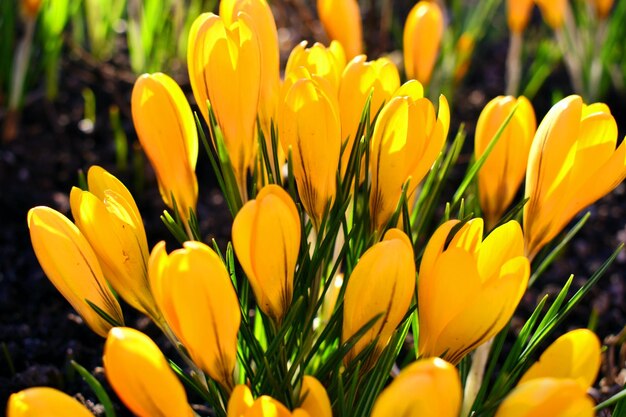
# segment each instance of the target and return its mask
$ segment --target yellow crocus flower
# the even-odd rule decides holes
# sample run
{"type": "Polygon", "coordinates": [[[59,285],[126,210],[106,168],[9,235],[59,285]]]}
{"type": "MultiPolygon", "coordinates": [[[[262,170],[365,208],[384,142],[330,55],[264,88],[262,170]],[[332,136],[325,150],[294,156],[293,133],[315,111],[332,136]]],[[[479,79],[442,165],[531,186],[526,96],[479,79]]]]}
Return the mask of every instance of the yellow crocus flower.
{"type": "Polygon", "coordinates": [[[536,131],[536,123],[535,114],[531,103],[523,96],[517,99],[511,96],[499,96],[489,102],[480,114],[477,124],[475,138],[475,155],[476,159],[480,158],[513,109],[517,105],[515,112],[479,172],[478,178],[480,205],[489,228],[493,227],[503,215],[513,200],[524,178],[531,144],[536,131]]]}
{"type": "Polygon", "coordinates": [[[563,26],[565,18],[566,8],[569,7],[568,0],[535,0],[535,2],[541,11],[544,21],[554,30],[560,29],[563,26]]]}
{"type": "Polygon", "coordinates": [[[254,399],[250,390],[246,385],[237,385],[233,390],[228,402],[227,409],[227,417],[314,417],[300,409],[295,410],[292,414],[283,404],[271,397],[266,395],[254,399]]]}
{"type": "Polygon", "coordinates": [[[93,192],[73,188],[70,195],[70,203],[75,223],[87,239],[97,255],[106,278],[125,301],[133,307],[157,321],[160,316],[150,289],[147,274],[148,246],[144,227],[136,205],[129,192],[119,180],[100,167],[91,167],[88,174],[88,182],[93,192]]]}
{"type": "Polygon", "coordinates": [[[261,47],[257,30],[260,23],[255,24],[253,18],[247,14],[240,12],[229,25],[220,17],[212,13],[205,13],[196,18],[190,30],[188,45],[188,64],[190,80],[194,96],[204,118],[209,124],[207,101],[210,102],[222,134],[234,171],[241,195],[245,200],[247,174],[254,161],[256,123],[261,87],[261,47]]]}
{"type": "Polygon", "coordinates": [[[325,388],[315,377],[306,374],[303,378],[300,393],[300,398],[302,401],[300,408],[305,411],[311,416],[320,417],[332,417],[332,410],[331,403],[325,388]]]}
{"type": "Polygon", "coordinates": [[[495,417],[591,417],[595,416],[594,404],[590,397],[586,394],[586,390],[572,379],[546,378],[538,378],[519,385],[506,397],[497,410],[495,417]]]}
{"type": "Polygon", "coordinates": [[[449,363],[439,358],[430,358],[417,361],[403,369],[400,373],[387,388],[385,388],[376,400],[371,417],[395,417],[399,416],[410,417],[458,417],[461,404],[461,383],[457,369],[449,363]]]}
{"type": "Polygon", "coordinates": [[[174,333],[187,349],[193,361],[212,378],[227,388],[231,388],[233,383],[232,375],[235,367],[237,347],[237,337],[241,319],[239,303],[228,272],[220,257],[208,246],[200,242],[190,241],[184,243],[184,247],[167,255],[164,242],[157,244],[151,254],[149,262],[149,277],[152,291],[156,301],[167,322],[174,333]]]}
{"type": "Polygon", "coordinates": [[[248,201],[238,213],[234,220],[232,230],[232,238],[235,251],[254,292],[259,309],[280,324],[292,301],[294,275],[300,246],[301,235],[299,215],[295,204],[287,192],[277,185],[270,184],[261,189],[255,200],[248,201]]]}
{"type": "Polygon", "coordinates": [[[591,0],[591,4],[592,3],[596,11],[597,16],[601,19],[606,19],[609,15],[614,4],[614,0],[591,0]]]}
{"type": "Polygon", "coordinates": [[[324,28],[330,39],[336,40],[343,46],[347,59],[351,59],[357,55],[362,53],[363,48],[361,16],[358,1],[356,0],[317,0],[317,9],[320,20],[324,28]]]}
{"type": "Polygon", "coordinates": [[[188,403],[185,391],[181,383],[170,367],[168,362],[157,346],[149,337],[135,329],[123,327],[117,327],[110,330],[105,344],[103,358],[103,363],[107,379],[119,397],[132,412],[139,417],[151,417],[155,416],[172,417],[192,417],[194,413],[188,403]]]}
{"type": "Polygon", "coordinates": [[[521,34],[525,29],[527,27],[534,4],[534,0],[507,0],[506,4],[507,10],[507,21],[510,31],[517,34],[521,34]]]}
{"type": "Polygon", "coordinates": [[[534,379],[547,377],[554,378],[563,378],[575,380],[585,389],[591,387],[597,376],[601,362],[601,346],[600,341],[594,333],[587,329],[577,329],[564,334],[556,340],[543,352],[538,361],[529,368],[519,381],[519,385],[534,379]]]}
{"type": "Polygon", "coordinates": [[[82,317],[90,328],[100,336],[105,337],[112,326],[109,322],[103,319],[86,301],[90,302],[102,310],[118,323],[123,324],[123,317],[120,306],[108,286],[103,274],[96,255],[87,240],[76,226],[60,213],[48,207],[40,206],[28,210],[28,224],[32,245],[38,260],[45,273],[52,283],[82,317]]]}
{"type": "Polygon", "coordinates": [[[449,126],[450,115],[447,101],[443,95],[440,96],[438,112],[437,116],[433,105],[428,99],[416,96],[422,92],[420,83],[414,82],[403,85],[390,101],[383,107],[376,124],[371,140],[370,167],[372,179],[372,190],[370,196],[370,214],[373,226],[377,230],[382,230],[393,214],[402,194],[403,185],[408,181],[407,198],[411,198],[420,182],[430,169],[444,146],[449,126]]]}
{"type": "Polygon", "coordinates": [[[344,298],[342,341],[346,341],[377,315],[383,315],[358,341],[346,356],[346,361],[349,362],[371,343],[378,338],[372,361],[381,353],[409,308],[415,289],[415,266],[413,248],[408,236],[399,229],[389,229],[381,242],[375,244],[364,253],[357,263],[348,280],[344,298]]]}
{"type": "Polygon", "coordinates": [[[509,321],[527,287],[530,271],[529,261],[523,254],[523,235],[518,223],[512,221],[494,229],[483,242],[483,219],[473,219],[462,226],[451,239],[446,247],[446,241],[450,239],[450,234],[459,221],[452,220],[445,223],[436,230],[427,245],[421,262],[418,283],[419,341],[419,352],[422,357],[440,356],[455,365],[467,354],[497,334],[509,321]]]}
{"type": "Polygon", "coordinates": [[[394,92],[400,87],[400,78],[398,70],[394,63],[389,59],[384,57],[368,62],[366,55],[358,55],[349,62],[342,74],[340,84],[338,97],[340,109],[341,127],[341,136],[345,149],[342,156],[341,165],[344,174],[354,143],[361,139],[355,137],[363,110],[369,95],[372,94],[370,114],[370,122],[372,122],[376,114],[385,102],[389,101],[394,92]]]}
{"type": "Polygon", "coordinates": [[[162,199],[169,207],[174,208],[174,198],[181,218],[187,223],[189,217],[189,210],[195,210],[197,201],[198,187],[195,170],[198,153],[198,140],[196,126],[192,112],[183,92],[173,79],[163,73],[143,74],[136,81],[133,89],[131,102],[133,120],[140,143],[156,174],[162,199]]]}
{"type": "Polygon", "coordinates": [[[410,11],[404,27],[403,41],[404,61],[406,76],[410,79],[415,79],[426,85],[429,83],[438,55],[444,30],[444,19],[442,11],[437,2],[432,1],[419,1],[410,11]]]}
{"type": "Polygon", "coordinates": [[[524,226],[526,253],[531,259],[567,225],[577,213],[608,193],[621,183],[626,176],[626,142],[622,142],[617,148],[617,124],[609,109],[605,104],[599,103],[584,105],[581,96],[569,96],[554,105],[540,124],[531,147],[527,168],[525,197],[529,198],[524,209],[524,226]]]}
{"type": "Polygon", "coordinates": [[[48,387],[33,387],[21,391],[10,396],[8,401],[7,408],[6,417],[65,417],[69,416],[76,417],[93,417],[93,415],[87,408],[74,398],[56,389],[48,387]]]}
{"type": "Polygon", "coordinates": [[[345,56],[342,47],[335,42],[331,43],[331,47],[326,47],[320,43],[316,43],[307,49],[307,42],[303,41],[295,46],[291,52],[286,65],[285,74],[285,79],[292,72],[301,67],[305,67],[312,76],[318,76],[327,80],[330,84],[336,98],[339,87],[342,72],[345,66],[345,56]]]}
{"type": "Polygon", "coordinates": [[[310,78],[303,78],[295,82],[286,94],[279,116],[279,136],[285,155],[292,154],[293,170],[299,194],[305,210],[312,219],[315,228],[319,229],[322,218],[328,204],[334,200],[336,192],[336,178],[341,148],[341,131],[337,98],[326,92],[321,82],[310,78]]]}

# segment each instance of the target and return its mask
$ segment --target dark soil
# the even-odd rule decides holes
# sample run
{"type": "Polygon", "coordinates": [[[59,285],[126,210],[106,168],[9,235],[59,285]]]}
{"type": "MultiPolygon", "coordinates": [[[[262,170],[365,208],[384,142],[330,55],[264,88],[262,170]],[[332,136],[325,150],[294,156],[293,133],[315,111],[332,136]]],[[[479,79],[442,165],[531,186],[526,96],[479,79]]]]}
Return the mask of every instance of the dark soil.
{"type": "MultiPolygon", "coordinates": [[[[14,141],[0,145],[0,312],[0,410],[11,393],[35,385],[53,386],[72,394],[79,393],[92,407],[98,401],[72,368],[69,361],[74,360],[104,379],[101,367],[103,340],[90,331],[43,274],[31,248],[26,221],[27,210],[38,205],[47,205],[69,215],[68,193],[77,182],[77,172],[98,163],[122,179],[134,194],[143,216],[151,247],[159,240],[171,239],[158,218],[164,207],[159,196],[151,170],[147,163],[136,165],[133,160],[142,161],[142,154],[136,143],[130,120],[129,109],[131,85],[129,77],[106,68],[96,68],[83,59],[72,58],[64,62],[59,99],[54,103],[45,102],[38,89],[27,97],[18,136],[14,141]],[[114,166],[115,152],[107,111],[111,105],[119,106],[131,146],[128,169],[124,170],[114,166]],[[97,119],[93,130],[84,129],[82,92],[85,87],[91,88],[96,96],[97,119]]],[[[594,205],[589,222],[558,260],[526,295],[513,324],[523,323],[543,294],[556,294],[570,274],[575,273],[574,287],[579,288],[626,237],[626,188],[623,183],[617,190],[594,205]]],[[[573,313],[561,331],[587,326],[592,310],[598,315],[596,331],[602,339],[620,332],[626,322],[625,287],[626,252],[623,252],[598,285],[573,313]]],[[[484,103],[502,91],[502,54],[497,48],[488,56],[478,57],[468,86],[459,91],[453,120],[469,121],[470,132],[484,103]]],[[[230,234],[230,215],[216,186],[207,161],[201,157],[199,164],[201,186],[199,216],[206,242],[215,237],[222,246],[230,234]]],[[[163,346],[167,345],[150,323],[124,306],[128,324],[145,331],[163,346]]],[[[607,362],[602,375],[612,392],[616,389],[615,378],[621,367],[607,362]]],[[[609,103],[618,120],[625,121],[623,98],[610,97],[609,103]]],[[[543,102],[537,112],[540,119],[548,109],[543,102]]],[[[0,126],[6,121],[7,114],[0,109],[0,126]]]]}

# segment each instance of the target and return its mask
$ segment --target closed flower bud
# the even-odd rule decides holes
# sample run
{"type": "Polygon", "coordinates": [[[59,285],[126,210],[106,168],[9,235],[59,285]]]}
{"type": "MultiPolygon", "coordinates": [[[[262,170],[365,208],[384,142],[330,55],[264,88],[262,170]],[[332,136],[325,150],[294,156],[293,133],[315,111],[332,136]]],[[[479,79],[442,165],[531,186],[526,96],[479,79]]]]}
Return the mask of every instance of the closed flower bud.
{"type": "Polygon", "coordinates": [[[254,156],[257,112],[261,87],[261,47],[257,33],[257,28],[261,23],[255,24],[253,18],[245,13],[238,13],[236,19],[229,25],[220,17],[211,13],[204,13],[195,20],[190,30],[188,48],[188,64],[190,80],[194,96],[204,118],[209,124],[207,101],[209,101],[223,135],[224,140],[241,194],[245,196],[247,173],[253,162],[254,156]]]}
{"type": "Polygon", "coordinates": [[[585,106],[580,96],[569,96],[554,105],[540,124],[532,144],[529,156],[526,180],[525,197],[530,198],[524,208],[524,226],[526,253],[531,259],[567,225],[578,212],[608,193],[621,183],[626,176],[626,142],[622,142],[616,150],[617,138],[617,125],[607,105],[600,103],[585,106]]]}
{"type": "Polygon", "coordinates": [[[438,55],[444,30],[444,19],[443,14],[437,2],[425,1],[419,1],[412,9],[409,14],[405,23],[403,39],[404,59],[405,70],[407,78],[411,79],[415,79],[426,85],[429,83],[438,55]]]}
{"type": "Polygon", "coordinates": [[[132,117],[140,143],[155,172],[163,201],[170,207],[174,208],[174,198],[179,214],[184,221],[189,220],[189,210],[195,210],[198,192],[198,187],[195,171],[198,149],[198,140],[196,127],[193,115],[183,92],[173,79],[162,73],[140,75],[135,83],[132,94],[132,117]]]}
{"type": "Polygon", "coordinates": [[[408,236],[398,229],[389,229],[381,242],[375,244],[365,252],[357,263],[349,278],[344,297],[344,308],[342,341],[345,342],[362,329],[366,324],[377,316],[382,315],[376,322],[358,341],[346,356],[346,361],[349,362],[371,343],[376,340],[376,347],[371,360],[373,361],[384,348],[409,308],[415,287],[415,266],[413,248],[408,236]]]}
{"type": "Polygon", "coordinates": [[[544,20],[553,30],[558,30],[563,26],[566,12],[566,8],[569,7],[568,0],[534,0],[540,9],[544,20]]]}
{"type": "Polygon", "coordinates": [[[320,20],[326,32],[331,39],[339,41],[344,48],[347,58],[351,59],[362,52],[363,47],[362,42],[362,26],[359,5],[357,0],[317,0],[317,8],[320,20]]]}
{"type": "Polygon", "coordinates": [[[136,205],[130,194],[121,182],[100,167],[91,167],[88,174],[88,182],[92,191],[83,191],[75,187],[71,190],[70,203],[76,224],[87,239],[97,255],[106,278],[125,301],[138,310],[156,320],[160,317],[149,287],[147,272],[147,262],[149,254],[145,231],[136,205]],[[104,185],[112,188],[100,188],[104,185]]]}
{"type": "Polygon", "coordinates": [[[421,262],[418,281],[419,341],[419,352],[422,357],[440,356],[455,365],[467,354],[497,334],[509,321],[527,287],[530,270],[529,260],[523,255],[523,238],[521,229],[518,223],[511,221],[497,228],[483,241],[483,219],[473,219],[461,227],[454,236],[449,236],[455,226],[460,222],[456,220],[448,221],[439,227],[428,242],[421,262]]]}
{"type": "Polygon", "coordinates": [[[50,417],[93,417],[93,414],[84,406],[74,398],[56,389],[47,387],[33,387],[21,391],[10,396],[8,401],[7,408],[6,417],[39,417],[43,416],[50,417]]]}
{"type": "Polygon", "coordinates": [[[98,314],[87,302],[88,301],[96,306],[118,323],[123,324],[123,318],[120,306],[108,286],[105,280],[96,255],[87,240],[76,226],[60,213],[48,207],[39,206],[31,209],[28,214],[28,223],[33,248],[43,270],[53,284],[81,316],[92,330],[101,336],[105,338],[112,325],[98,314]]]}
{"type": "Polygon", "coordinates": [[[188,351],[193,361],[219,383],[228,388],[232,386],[232,376],[236,360],[237,338],[241,317],[239,302],[227,270],[220,258],[211,248],[201,242],[189,241],[184,243],[184,248],[176,250],[168,256],[165,250],[165,244],[161,242],[155,246],[149,260],[149,277],[152,291],[159,307],[172,330],[188,351]]]}
{"type": "Polygon", "coordinates": [[[538,361],[529,368],[519,381],[519,385],[534,379],[547,377],[572,379],[578,382],[582,388],[586,389],[592,386],[597,376],[601,362],[601,345],[597,336],[591,331],[587,329],[577,329],[564,334],[551,344],[542,354],[538,361]]]}
{"type": "Polygon", "coordinates": [[[591,4],[592,3],[596,11],[597,16],[601,19],[606,19],[609,15],[614,4],[614,0],[591,0],[591,4]]]}
{"type": "Polygon", "coordinates": [[[534,0],[507,0],[506,4],[507,10],[507,20],[510,31],[517,34],[521,34],[525,29],[527,27],[534,4],[534,0]]]}
{"type": "Polygon", "coordinates": [[[515,196],[520,185],[524,178],[531,144],[536,130],[536,120],[532,105],[524,96],[517,99],[511,96],[499,96],[488,103],[481,113],[477,123],[475,139],[475,155],[476,159],[481,157],[513,109],[517,105],[515,112],[478,174],[480,205],[489,228],[495,225],[506,211],[515,196]]]}
{"type": "MultiPolygon", "coordinates": [[[[372,178],[372,191],[370,195],[370,213],[375,230],[382,230],[393,214],[401,197],[404,184],[408,181],[407,198],[411,198],[421,180],[428,172],[440,153],[445,143],[450,119],[448,104],[444,96],[440,96],[438,116],[433,105],[427,98],[417,98],[413,95],[399,95],[396,96],[383,107],[376,124],[371,141],[370,167],[372,178]]],[[[410,90],[421,90],[420,84],[408,84],[399,90],[412,94],[410,90]],[[418,88],[409,89],[409,85],[414,85],[418,88]]]]}
{"type": "Polygon", "coordinates": [[[400,86],[400,78],[397,67],[390,59],[384,57],[373,61],[367,61],[366,55],[359,55],[352,59],[348,64],[342,74],[339,91],[339,99],[341,123],[341,135],[342,141],[347,142],[342,158],[342,174],[345,171],[354,143],[361,139],[355,137],[364,107],[370,94],[372,95],[369,121],[372,122],[374,117],[383,104],[389,100],[393,94],[400,86]]]}
{"type": "Polygon", "coordinates": [[[30,19],[34,19],[38,14],[42,4],[42,0],[22,0],[21,2],[22,10],[26,17],[30,19]]]}
{"type": "MultiPolygon", "coordinates": [[[[245,385],[237,385],[233,390],[229,399],[227,407],[227,417],[297,417],[295,413],[293,414],[282,404],[276,400],[268,396],[262,396],[254,400],[249,388],[245,385]]],[[[309,417],[308,416],[299,416],[301,417],[309,417]]]]}
{"type": "Polygon", "coordinates": [[[591,417],[595,416],[593,400],[586,394],[586,389],[581,387],[576,381],[569,379],[545,378],[538,378],[517,386],[503,401],[496,412],[495,417],[543,417],[547,416],[554,417],[591,417]]]}
{"type": "Polygon", "coordinates": [[[300,246],[301,235],[299,215],[295,204],[287,192],[277,185],[266,185],[259,193],[255,199],[246,203],[234,219],[232,234],[234,249],[254,292],[259,308],[277,322],[281,322],[292,301],[294,275],[300,246]]]}
{"type": "Polygon", "coordinates": [[[332,417],[332,407],[326,390],[322,384],[314,377],[305,374],[302,381],[302,385],[300,393],[300,398],[302,401],[300,408],[305,411],[311,416],[320,417],[332,417]]]}
{"type": "Polygon", "coordinates": [[[446,361],[438,358],[430,358],[416,361],[401,371],[395,379],[379,396],[375,402],[371,417],[458,417],[461,404],[461,383],[457,369],[446,361]]]}
{"type": "Polygon", "coordinates": [[[475,39],[473,34],[465,31],[459,38],[455,46],[456,64],[454,74],[454,81],[458,83],[464,78],[469,69],[475,46],[475,39]]]}
{"type": "Polygon", "coordinates": [[[318,229],[327,205],[334,200],[336,192],[336,178],[341,148],[341,131],[337,98],[327,93],[318,81],[306,77],[295,82],[286,94],[279,116],[279,135],[282,147],[287,156],[291,151],[293,166],[293,171],[300,197],[306,212],[311,217],[316,229],[318,229]]]}
{"type": "Polygon", "coordinates": [[[168,362],[154,342],[146,335],[132,328],[116,327],[111,330],[107,338],[104,349],[103,362],[107,379],[117,394],[127,407],[138,417],[151,417],[155,416],[172,417],[192,417],[194,413],[187,402],[187,398],[184,388],[170,367],[168,362]]]}
{"type": "Polygon", "coordinates": [[[315,43],[312,47],[306,48],[307,42],[302,40],[291,52],[286,65],[285,73],[285,77],[288,77],[290,73],[300,67],[305,67],[312,76],[319,76],[327,80],[330,84],[335,95],[335,99],[338,91],[341,75],[345,65],[345,56],[342,47],[335,42],[332,44],[335,48],[327,47],[319,43],[315,43]]]}

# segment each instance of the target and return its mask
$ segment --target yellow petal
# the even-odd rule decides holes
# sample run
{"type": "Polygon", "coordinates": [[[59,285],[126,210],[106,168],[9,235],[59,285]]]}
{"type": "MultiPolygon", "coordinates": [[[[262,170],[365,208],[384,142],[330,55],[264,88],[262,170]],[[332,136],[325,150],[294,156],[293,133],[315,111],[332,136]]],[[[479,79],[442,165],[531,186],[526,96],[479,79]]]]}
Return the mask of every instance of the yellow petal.
{"type": "Polygon", "coordinates": [[[423,1],[419,1],[410,11],[406,21],[404,29],[403,42],[405,69],[408,79],[416,79],[423,84],[428,84],[437,58],[444,29],[444,23],[442,11],[436,2],[423,1]]]}
{"type": "Polygon", "coordinates": [[[324,386],[315,378],[306,374],[302,381],[302,385],[300,393],[300,398],[303,399],[300,407],[311,416],[322,417],[332,417],[332,410],[330,400],[324,386]]]}
{"type": "Polygon", "coordinates": [[[64,417],[68,416],[77,417],[93,417],[93,414],[84,406],[74,398],[62,392],[52,388],[46,387],[33,387],[21,391],[10,396],[7,405],[7,417],[38,417],[42,416],[53,417],[64,417]]]}
{"type": "Polygon", "coordinates": [[[507,6],[507,22],[512,33],[522,33],[525,29],[528,23],[534,4],[534,0],[507,0],[506,4],[507,6]]]}
{"type": "Polygon", "coordinates": [[[227,412],[227,417],[241,417],[245,416],[247,410],[253,405],[254,401],[252,394],[248,386],[244,385],[237,385],[233,390],[228,401],[227,412]]]}
{"type": "Polygon", "coordinates": [[[355,0],[343,0],[339,1],[323,0],[317,0],[317,8],[320,20],[324,28],[330,39],[339,41],[345,50],[347,58],[350,59],[362,52],[362,30],[361,17],[358,2],[355,0]]]}

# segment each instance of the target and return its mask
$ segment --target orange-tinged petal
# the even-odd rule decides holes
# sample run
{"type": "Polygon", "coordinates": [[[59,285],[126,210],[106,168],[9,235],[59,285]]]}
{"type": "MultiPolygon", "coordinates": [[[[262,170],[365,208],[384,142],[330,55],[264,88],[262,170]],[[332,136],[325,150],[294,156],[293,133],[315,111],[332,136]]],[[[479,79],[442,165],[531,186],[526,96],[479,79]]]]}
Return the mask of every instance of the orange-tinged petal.
{"type": "Polygon", "coordinates": [[[533,379],[548,377],[573,379],[579,383],[583,389],[587,389],[593,385],[599,371],[601,360],[601,345],[597,336],[591,331],[587,329],[577,329],[564,334],[551,344],[542,354],[538,361],[529,368],[519,381],[520,385],[533,379]]]}
{"type": "Polygon", "coordinates": [[[244,417],[248,409],[253,405],[254,401],[252,394],[248,386],[244,385],[237,385],[233,390],[230,396],[227,407],[227,417],[244,417]]]}
{"type": "Polygon", "coordinates": [[[317,0],[317,8],[320,20],[326,32],[331,39],[339,41],[344,48],[347,58],[351,59],[362,52],[363,47],[362,42],[362,28],[360,11],[358,2],[354,0],[317,0]]]}
{"type": "Polygon", "coordinates": [[[131,98],[133,122],[141,145],[155,171],[163,201],[170,207],[174,207],[173,196],[182,219],[188,219],[190,209],[195,211],[198,191],[195,169],[198,152],[198,140],[196,127],[193,115],[183,92],[173,79],[162,73],[140,75],[135,83],[131,98]]]}
{"type": "Polygon", "coordinates": [[[565,18],[566,9],[568,6],[568,0],[534,0],[540,9],[544,20],[553,30],[558,30],[563,26],[565,18]]]}
{"type": "Polygon", "coordinates": [[[593,400],[586,395],[586,390],[573,380],[569,379],[538,378],[517,386],[503,401],[496,412],[495,417],[542,417],[546,416],[563,417],[591,417],[595,416],[593,400]]]}
{"type": "Polygon", "coordinates": [[[119,323],[123,323],[123,318],[120,306],[109,288],[105,280],[96,255],[87,240],[76,226],[60,213],[48,207],[38,206],[28,211],[28,223],[33,248],[40,264],[45,273],[53,284],[83,318],[91,329],[104,338],[112,326],[92,309],[86,301],[93,303],[119,323]]]}
{"type": "Polygon", "coordinates": [[[395,417],[399,416],[412,417],[457,417],[460,411],[461,401],[461,384],[458,372],[455,367],[439,358],[431,358],[417,361],[402,370],[393,382],[380,394],[375,403],[371,417],[395,417]]]}
{"type": "Polygon", "coordinates": [[[245,412],[245,417],[292,417],[291,413],[283,404],[271,397],[267,396],[261,396],[255,400],[252,406],[245,412]]]}
{"type": "Polygon", "coordinates": [[[193,412],[187,401],[187,397],[182,385],[170,367],[168,362],[154,342],[146,335],[134,329],[122,327],[116,327],[109,332],[104,349],[103,362],[108,381],[127,407],[136,415],[140,417],[151,417],[156,416],[175,417],[194,416],[193,412]]]}
{"type": "Polygon", "coordinates": [[[314,377],[305,374],[302,381],[302,385],[300,393],[300,399],[304,398],[300,406],[302,410],[306,411],[310,416],[323,417],[332,417],[332,409],[329,397],[323,385],[314,377]]]}
{"type": "Polygon", "coordinates": [[[154,246],[148,261],[148,274],[151,292],[160,311],[163,315],[167,323],[176,335],[181,333],[179,319],[169,294],[171,294],[171,285],[175,282],[171,279],[166,279],[166,273],[169,263],[169,257],[166,251],[166,245],[164,241],[161,241],[154,246]]]}
{"type": "Polygon", "coordinates": [[[423,84],[428,84],[438,55],[444,29],[444,23],[443,14],[440,8],[436,2],[423,1],[419,1],[410,11],[405,24],[403,38],[403,42],[405,70],[408,79],[416,79],[423,84]]]}
{"type": "Polygon", "coordinates": [[[507,20],[510,30],[514,33],[522,33],[525,29],[527,27],[534,4],[534,0],[507,0],[506,4],[507,8],[507,20]]]}
{"type": "Polygon", "coordinates": [[[68,416],[77,417],[93,417],[93,414],[83,405],[74,398],[58,390],[48,387],[32,387],[10,395],[7,406],[7,417],[38,417],[42,416],[53,417],[64,417],[68,416]]]}
{"type": "Polygon", "coordinates": [[[613,6],[614,2],[614,0],[594,0],[590,1],[592,2],[595,8],[597,16],[601,19],[606,19],[609,15],[613,6]]]}

